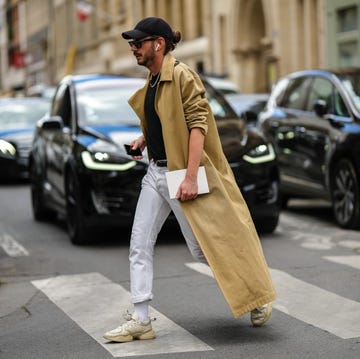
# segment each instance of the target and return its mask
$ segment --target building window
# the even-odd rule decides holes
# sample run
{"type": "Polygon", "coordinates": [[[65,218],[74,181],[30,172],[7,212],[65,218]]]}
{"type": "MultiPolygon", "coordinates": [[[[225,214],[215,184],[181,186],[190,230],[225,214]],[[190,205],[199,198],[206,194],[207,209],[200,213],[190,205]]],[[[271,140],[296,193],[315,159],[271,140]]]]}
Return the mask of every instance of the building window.
{"type": "Polygon", "coordinates": [[[351,42],[347,42],[339,44],[339,63],[341,67],[353,67],[358,66],[358,45],[357,41],[349,41],[351,42]]]}
{"type": "Polygon", "coordinates": [[[337,10],[337,21],[338,43],[338,63],[340,67],[351,67],[358,66],[359,62],[358,56],[359,58],[358,23],[358,6],[350,6],[345,8],[341,8],[337,10]]]}
{"type": "Polygon", "coordinates": [[[338,10],[338,32],[343,33],[341,32],[356,31],[358,27],[358,17],[357,8],[356,6],[352,6],[347,8],[338,10]]]}

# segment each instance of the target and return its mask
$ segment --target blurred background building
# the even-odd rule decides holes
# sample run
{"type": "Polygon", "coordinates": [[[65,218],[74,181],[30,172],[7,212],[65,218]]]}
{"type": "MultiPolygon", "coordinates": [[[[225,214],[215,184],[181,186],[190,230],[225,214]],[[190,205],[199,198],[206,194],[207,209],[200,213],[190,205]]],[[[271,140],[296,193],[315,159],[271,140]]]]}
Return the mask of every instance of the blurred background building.
{"type": "Polygon", "coordinates": [[[0,0],[0,92],[25,91],[43,86],[54,85],[67,73],[112,73],[134,75],[145,74],[146,70],[137,65],[126,41],[121,38],[121,32],[133,28],[142,17],[159,16],[167,20],[175,30],[181,30],[182,40],[174,53],[176,57],[203,73],[227,78],[236,83],[242,92],[267,92],[279,77],[295,70],[315,68],[360,66],[359,46],[360,32],[360,0],[140,0],[0,0]]]}

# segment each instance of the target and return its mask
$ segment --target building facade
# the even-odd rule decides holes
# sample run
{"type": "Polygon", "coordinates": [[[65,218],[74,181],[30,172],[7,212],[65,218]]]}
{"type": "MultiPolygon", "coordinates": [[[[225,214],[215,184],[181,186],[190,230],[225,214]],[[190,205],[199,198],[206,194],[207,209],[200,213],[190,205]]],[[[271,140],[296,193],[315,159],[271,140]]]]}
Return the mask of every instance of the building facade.
{"type": "Polygon", "coordinates": [[[1,89],[5,89],[10,93],[23,89],[26,77],[26,63],[25,59],[26,55],[27,38],[26,27],[26,9],[24,0],[0,0],[0,72],[1,78],[0,83],[1,89]]]}
{"type": "Polygon", "coordinates": [[[0,9],[1,80],[0,85],[3,90],[22,86],[26,89],[41,84],[54,85],[67,73],[114,73],[132,75],[146,74],[146,70],[138,66],[126,42],[121,37],[121,32],[132,28],[142,18],[148,16],[159,16],[167,20],[175,30],[182,31],[182,40],[174,52],[176,57],[203,73],[225,77],[236,83],[242,92],[267,92],[279,77],[289,72],[307,68],[320,68],[332,65],[339,51],[349,45],[334,47],[328,46],[327,27],[333,28],[327,16],[329,9],[338,12],[337,3],[356,3],[360,0],[224,0],[220,1],[214,0],[0,0],[0,9]],[[13,52],[18,53],[20,67],[11,60],[13,52]]]}
{"type": "Polygon", "coordinates": [[[331,67],[360,67],[360,0],[328,0],[328,15],[327,20],[328,26],[328,43],[327,54],[329,61],[328,65],[331,67]]]}

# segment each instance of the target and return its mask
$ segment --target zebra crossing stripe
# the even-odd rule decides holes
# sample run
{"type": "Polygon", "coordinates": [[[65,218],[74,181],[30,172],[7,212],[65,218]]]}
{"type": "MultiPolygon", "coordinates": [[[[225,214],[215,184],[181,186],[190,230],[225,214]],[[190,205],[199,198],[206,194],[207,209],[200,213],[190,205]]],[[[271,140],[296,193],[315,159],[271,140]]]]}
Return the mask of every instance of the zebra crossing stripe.
{"type": "Polygon", "coordinates": [[[112,355],[116,357],[124,357],[146,355],[156,355],[172,353],[186,352],[209,351],[213,349],[187,331],[170,320],[162,314],[150,307],[150,315],[158,319],[152,323],[157,336],[156,340],[147,340],[125,343],[109,343],[102,337],[105,332],[115,328],[123,322],[121,312],[130,306],[130,294],[120,285],[115,283],[98,273],[86,273],[88,274],[58,276],[30,282],[40,290],[53,302],[112,355]]]}
{"type": "Polygon", "coordinates": [[[12,257],[28,256],[29,252],[19,243],[10,235],[6,233],[2,234],[4,235],[0,235],[0,245],[7,254],[12,257]]]}
{"type": "Polygon", "coordinates": [[[325,259],[336,263],[341,264],[347,265],[359,270],[360,270],[360,255],[356,255],[352,256],[328,256],[322,257],[325,259]]]}
{"type": "MultiPolygon", "coordinates": [[[[291,316],[302,321],[329,332],[343,339],[355,338],[360,337],[360,303],[343,297],[300,280],[280,270],[270,269],[278,296],[277,300],[273,304],[274,308],[291,316]]],[[[186,266],[205,275],[213,276],[209,267],[202,263],[186,263],[186,266]]]]}

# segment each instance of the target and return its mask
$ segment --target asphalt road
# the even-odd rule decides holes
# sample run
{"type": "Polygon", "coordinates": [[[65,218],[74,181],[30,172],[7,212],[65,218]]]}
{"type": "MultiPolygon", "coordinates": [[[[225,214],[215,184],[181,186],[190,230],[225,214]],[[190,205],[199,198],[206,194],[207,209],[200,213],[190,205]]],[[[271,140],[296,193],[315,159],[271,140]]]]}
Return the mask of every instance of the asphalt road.
{"type": "Polygon", "coordinates": [[[96,359],[119,357],[148,358],[217,358],[304,359],[308,358],[345,359],[360,358],[360,231],[344,231],[335,225],[328,204],[315,201],[292,201],[289,209],[283,212],[279,226],[273,235],[260,236],[278,294],[271,319],[263,328],[252,328],[248,315],[235,319],[232,315],[217,285],[207,267],[194,263],[177,229],[169,227],[161,232],[155,254],[154,300],[151,307],[157,339],[123,344],[109,344],[102,337],[102,333],[120,324],[124,310],[129,309],[128,230],[123,229],[113,233],[105,233],[99,241],[83,247],[73,246],[68,239],[64,226],[61,222],[37,223],[32,218],[28,184],[0,184],[0,359],[55,359],[59,358],[96,359]]]}

